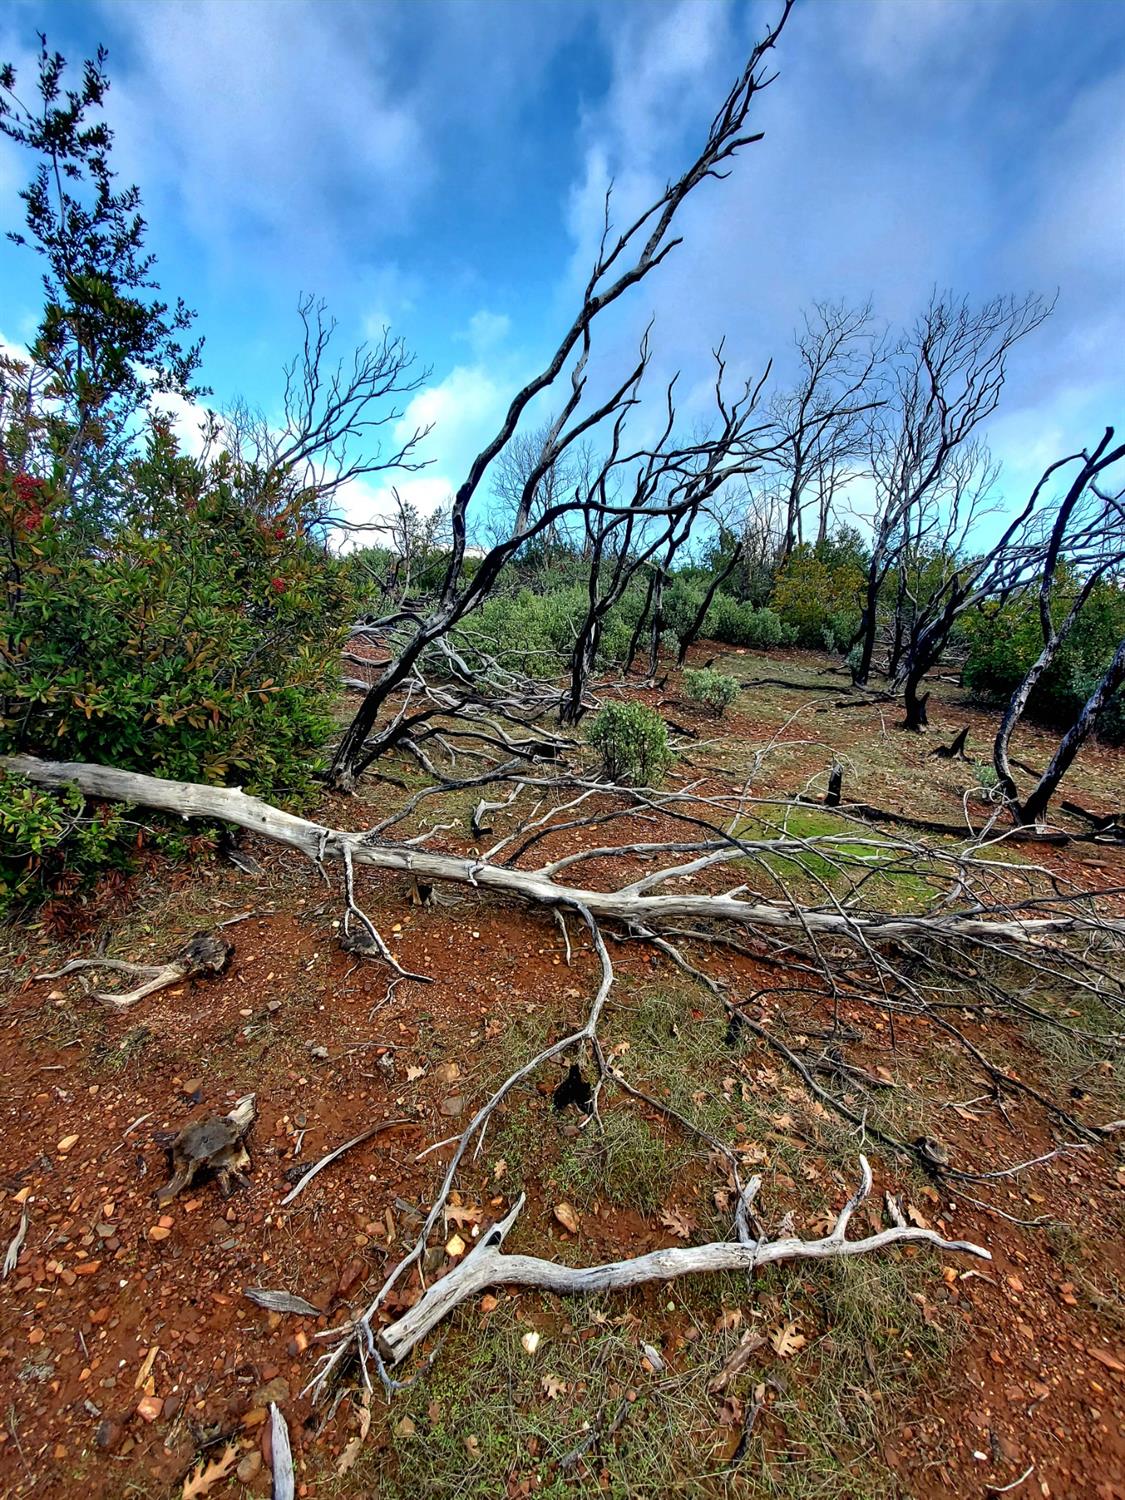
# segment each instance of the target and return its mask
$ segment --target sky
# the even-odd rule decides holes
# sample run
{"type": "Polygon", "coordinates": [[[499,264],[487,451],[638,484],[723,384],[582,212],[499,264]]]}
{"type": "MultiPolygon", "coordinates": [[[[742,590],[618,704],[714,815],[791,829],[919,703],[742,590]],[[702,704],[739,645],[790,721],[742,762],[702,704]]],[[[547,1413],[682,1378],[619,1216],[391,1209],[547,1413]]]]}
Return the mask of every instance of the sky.
{"type": "MultiPolygon", "coordinates": [[[[737,0],[91,0],[6,0],[0,11],[0,55],[30,77],[38,30],[76,66],[102,42],[109,48],[110,115],[120,176],[140,184],[163,289],[197,309],[213,405],[244,397],[269,414],[279,407],[282,365],[296,347],[299,294],[323,295],[336,319],[342,352],[388,325],[432,372],[406,407],[401,432],[432,421],[424,472],[395,478],[402,493],[426,509],[448,500],[519,386],[545,362],[572,317],[598,234],[606,185],[613,181],[615,221],[681,171],[776,5],[737,0]]],[[[727,181],[706,183],[681,216],[684,242],[605,326],[591,380],[622,370],[645,323],[654,318],[651,397],[677,371],[685,422],[705,415],[710,351],[722,338],[733,373],[753,375],[772,359],[778,383],[791,371],[793,326],[813,299],[866,300],[892,328],[911,322],[937,286],[977,300],[1005,292],[1059,295],[1053,317],[1013,353],[1004,402],[989,428],[1005,506],[1017,506],[1046,464],[1125,424],[1125,11],[1118,0],[799,0],[773,58],[779,76],[752,109],[765,139],[743,151],[727,181]]],[[[33,334],[39,304],[35,257],[6,243],[0,249],[0,338],[19,344],[33,334]]],[[[17,228],[30,161],[0,140],[0,222],[17,228]]],[[[385,511],[388,483],[371,479],[350,489],[346,505],[358,521],[385,511]]]]}

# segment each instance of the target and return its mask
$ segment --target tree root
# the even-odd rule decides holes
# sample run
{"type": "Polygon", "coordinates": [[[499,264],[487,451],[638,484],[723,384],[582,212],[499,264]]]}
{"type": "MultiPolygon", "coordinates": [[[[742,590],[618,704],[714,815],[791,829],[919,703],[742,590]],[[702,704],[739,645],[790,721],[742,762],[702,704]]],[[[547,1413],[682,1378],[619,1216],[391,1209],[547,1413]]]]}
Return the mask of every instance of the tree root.
{"type": "Polygon", "coordinates": [[[157,991],[182,981],[216,977],[225,971],[234,952],[234,946],[219,930],[196,933],[173,960],[163,965],[148,965],[104,958],[72,959],[58,970],[34,975],[37,981],[52,980],[92,968],[100,968],[140,978],[144,981],[133,990],[124,992],[91,992],[98,1001],[117,1009],[127,1009],[157,991]]]}

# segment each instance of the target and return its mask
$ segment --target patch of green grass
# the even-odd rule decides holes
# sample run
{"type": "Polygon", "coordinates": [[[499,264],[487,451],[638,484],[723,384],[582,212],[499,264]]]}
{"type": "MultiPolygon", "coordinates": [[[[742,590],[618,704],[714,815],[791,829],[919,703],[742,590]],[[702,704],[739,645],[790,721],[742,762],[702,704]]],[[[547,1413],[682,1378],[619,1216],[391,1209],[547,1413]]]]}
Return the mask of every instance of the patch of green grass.
{"type": "Polygon", "coordinates": [[[553,1174],[561,1192],[584,1204],[600,1198],[622,1207],[631,1207],[648,1215],[664,1205],[674,1174],[690,1154],[690,1148],[672,1138],[666,1139],[651,1126],[630,1101],[620,1100],[603,1113],[601,1130],[593,1120],[580,1134],[568,1141],[553,1174]]]}

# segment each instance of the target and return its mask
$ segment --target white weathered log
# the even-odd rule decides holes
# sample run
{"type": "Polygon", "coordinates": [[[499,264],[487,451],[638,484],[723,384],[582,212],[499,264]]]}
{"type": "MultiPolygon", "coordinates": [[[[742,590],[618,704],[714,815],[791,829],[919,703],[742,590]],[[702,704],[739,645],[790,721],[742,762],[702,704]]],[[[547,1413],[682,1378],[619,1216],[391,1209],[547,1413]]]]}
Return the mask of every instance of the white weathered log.
{"type": "Polygon", "coordinates": [[[295,1500],[295,1476],[288,1427],[285,1418],[276,1403],[271,1402],[269,1407],[271,1427],[272,1500],[295,1500]]]}
{"type": "Polygon", "coordinates": [[[412,1308],[377,1335],[380,1352],[388,1364],[397,1364],[458,1306],[494,1286],[525,1286],[565,1295],[585,1295],[633,1287],[650,1281],[667,1281],[687,1275],[725,1271],[751,1271],[763,1265],[791,1259],[825,1259],[868,1254],[899,1243],[927,1243],[940,1250],[991,1259],[989,1250],[970,1242],[946,1240],[932,1230],[898,1223],[864,1239],[849,1241],[844,1237],[851,1215],[871,1190],[871,1169],[865,1157],[861,1156],[861,1184],[841,1211],[829,1236],[810,1242],[791,1236],[772,1241],[757,1240],[713,1242],[702,1246],[663,1249],[633,1258],[587,1267],[570,1267],[532,1256],[503,1253],[502,1246],[525,1202],[522,1194],[507,1215],[487,1232],[461,1263],[432,1285],[412,1308]]]}
{"type": "Polygon", "coordinates": [[[294,815],[235,789],[168,780],[93,764],[45,761],[29,756],[0,757],[0,768],[48,788],[75,784],[87,796],[133,803],[180,817],[220,819],[300,851],[318,863],[329,857],[416,876],[429,883],[454,882],[550,906],[584,908],[596,918],[614,918],[639,928],[658,929],[670,921],[718,922],[834,938],[863,945],[930,938],[951,941],[1030,943],[1047,936],[1078,930],[1088,925],[1081,916],[1067,915],[1021,919],[1005,919],[953,914],[936,916],[861,914],[838,909],[820,911],[718,895],[682,893],[651,895],[626,890],[600,891],[562,885],[543,872],[514,869],[472,859],[368,841],[365,834],[335,830],[294,815]]]}

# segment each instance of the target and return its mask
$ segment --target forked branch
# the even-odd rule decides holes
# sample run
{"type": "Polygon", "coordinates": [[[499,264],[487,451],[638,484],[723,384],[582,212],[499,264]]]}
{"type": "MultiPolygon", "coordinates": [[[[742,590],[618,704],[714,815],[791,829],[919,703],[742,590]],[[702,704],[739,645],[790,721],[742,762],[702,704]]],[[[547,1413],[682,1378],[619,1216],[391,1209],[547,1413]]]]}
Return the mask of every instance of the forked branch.
{"type": "MultiPolygon", "coordinates": [[[[752,1271],[765,1264],[794,1259],[826,1259],[867,1254],[904,1242],[927,1243],[944,1252],[970,1254],[989,1261],[990,1251],[969,1241],[948,1241],[932,1230],[898,1223],[859,1240],[847,1240],[846,1231],[851,1216],[870,1194],[873,1173],[865,1156],[860,1155],[861,1179],[858,1189],[841,1210],[829,1235],[814,1241],[790,1236],[773,1241],[751,1238],[658,1250],[638,1257],[587,1267],[570,1267],[533,1256],[503,1253],[503,1243],[524,1205],[524,1195],[455,1268],[431,1286],[414,1306],[377,1336],[380,1351],[387,1364],[397,1365],[436,1327],[460,1305],[492,1286],[526,1286],[566,1295],[584,1295],[633,1287],[652,1281],[667,1281],[686,1275],[724,1271],[752,1271]]],[[[746,1193],[752,1197],[760,1182],[754,1178],[746,1193]]]]}

